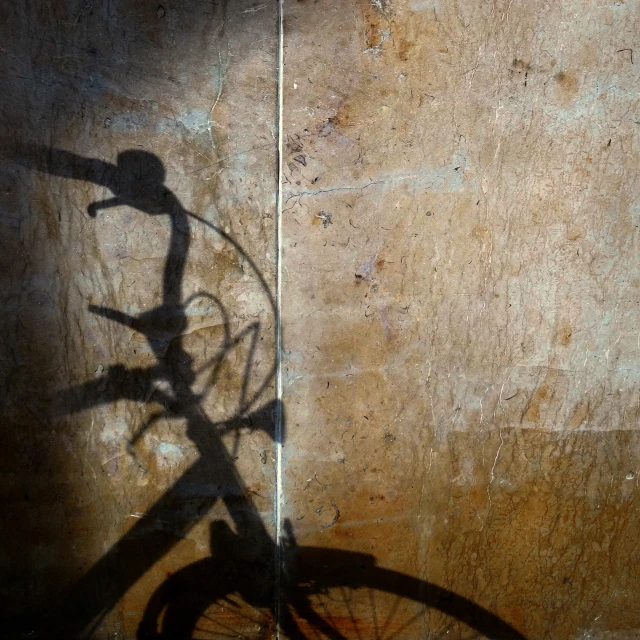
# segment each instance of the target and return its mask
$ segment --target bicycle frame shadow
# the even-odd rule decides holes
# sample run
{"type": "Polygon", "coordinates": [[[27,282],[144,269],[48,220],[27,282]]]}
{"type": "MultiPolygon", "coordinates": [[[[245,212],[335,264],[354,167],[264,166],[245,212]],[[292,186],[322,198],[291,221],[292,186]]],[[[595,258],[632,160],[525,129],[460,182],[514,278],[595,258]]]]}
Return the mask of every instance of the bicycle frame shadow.
{"type": "MultiPolygon", "coordinates": [[[[144,335],[157,361],[152,366],[133,368],[117,364],[95,379],[62,391],[52,401],[56,415],[68,415],[123,399],[162,407],[130,438],[132,447],[158,419],[181,417],[187,424],[187,435],[196,445],[200,456],[127,533],[97,561],[63,598],[64,602],[40,637],[90,637],[103,619],[131,587],[208,513],[218,500],[223,501],[237,530],[213,523],[211,541],[213,556],[184,569],[163,584],[149,602],[140,637],[144,637],[145,625],[170,597],[184,599],[182,611],[175,607],[175,629],[188,627],[195,604],[221,595],[232,586],[250,603],[284,613],[280,623],[289,637],[296,637],[300,627],[277,602],[284,597],[302,620],[335,638],[345,637],[327,628],[312,610],[303,590],[294,587],[308,574],[322,575],[327,584],[353,583],[358,575],[361,583],[386,589],[394,574],[378,568],[372,555],[296,546],[291,533],[280,551],[270,536],[235,465],[235,451],[229,451],[222,438],[223,434],[262,430],[276,442],[284,442],[284,410],[276,400],[258,406],[276,371],[275,361],[253,392],[249,384],[261,325],[252,322],[236,335],[231,334],[228,310],[216,295],[201,292],[184,300],[183,285],[190,243],[190,224],[194,219],[219,235],[250,265],[277,321],[278,311],[271,289],[255,263],[228,233],[184,208],[177,197],[165,185],[164,163],[154,154],[133,149],[121,152],[116,165],[57,149],[24,145],[15,152],[27,167],[56,176],[86,181],[109,188],[113,197],[88,205],[87,214],[94,218],[105,208],[126,205],[148,215],[167,215],[170,223],[170,240],[164,266],[161,305],[136,316],[102,306],[90,305],[87,310],[144,335]],[[188,306],[195,296],[206,297],[223,317],[224,335],[221,347],[208,362],[207,390],[214,389],[223,359],[244,340],[249,342],[246,365],[241,377],[240,401],[233,417],[222,422],[212,422],[202,405],[203,395],[193,387],[199,371],[184,344],[188,306]],[[278,556],[283,562],[281,594],[274,589],[278,556]],[[157,380],[168,382],[169,390],[158,388],[157,380]]],[[[490,638],[523,638],[519,633],[492,613],[446,589],[409,577],[396,589],[409,588],[420,595],[422,603],[457,619],[490,638]]]]}

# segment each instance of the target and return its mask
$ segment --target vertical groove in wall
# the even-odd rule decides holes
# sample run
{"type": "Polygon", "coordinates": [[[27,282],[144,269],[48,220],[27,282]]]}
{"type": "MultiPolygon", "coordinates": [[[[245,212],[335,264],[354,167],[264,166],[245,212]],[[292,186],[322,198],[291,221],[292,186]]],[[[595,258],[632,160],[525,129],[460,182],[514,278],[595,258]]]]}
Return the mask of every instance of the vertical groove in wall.
{"type": "Polygon", "coordinates": [[[275,576],[275,635],[277,639],[280,634],[279,630],[281,599],[282,552],[281,534],[282,478],[282,440],[283,432],[282,379],[281,361],[282,351],[282,309],[281,305],[282,287],[282,187],[283,115],[283,8],[284,0],[276,0],[278,4],[277,13],[278,33],[277,76],[277,111],[276,120],[277,142],[277,180],[276,203],[276,248],[275,252],[276,266],[276,321],[276,388],[275,445],[276,469],[275,504],[275,535],[276,539],[275,576]]]}

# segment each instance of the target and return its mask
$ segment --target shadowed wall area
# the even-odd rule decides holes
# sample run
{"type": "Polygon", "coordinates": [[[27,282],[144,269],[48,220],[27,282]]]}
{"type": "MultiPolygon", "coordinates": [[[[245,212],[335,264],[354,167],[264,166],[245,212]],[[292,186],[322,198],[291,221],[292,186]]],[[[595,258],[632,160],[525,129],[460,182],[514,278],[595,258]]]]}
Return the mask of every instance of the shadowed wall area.
{"type": "Polygon", "coordinates": [[[0,636],[10,638],[266,639],[581,638],[627,640],[640,634],[638,476],[640,472],[640,276],[638,272],[637,75],[633,45],[638,32],[639,3],[452,2],[441,0],[189,0],[179,2],[59,0],[8,5],[0,29],[0,297],[0,373],[2,506],[0,558],[0,636]]]}
{"type": "MultiPolygon", "coordinates": [[[[253,11],[251,2],[77,2],[19,3],[5,7],[2,29],[2,255],[2,481],[3,500],[1,572],[3,633],[24,637],[44,619],[43,638],[65,633],[59,626],[59,608],[73,586],[195,462],[201,452],[187,434],[189,421],[177,406],[189,387],[195,394],[216,387],[201,400],[214,424],[258,414],[273,401],[274,332],[273,283],[275,183],[276,33],[275,6],[253,11]],[[187,209],[203,219],[187,221],[187,209]]],[[[147,546],[169,544],[173,554],[157,553],[137,575],[110,565],[83,596],[90,623],[101,614],[95,637],[134,637],[148,598],[168,574],[210,553],[210,520],[229,519],[228,509],[215,499],[225,491],[201,472],[149,527],[155,531],[147,546]],[[185,526],[198,507],[208,516],[196,526],[185,526]],[[124,582],[139,582],[124,598],[114,596],[124,582]]],[[[242,438],[243,456],[236,462],[266,527],[273,526],[273,433],[254,424],[242,438]]],[[[75,624],[83,622],[79,611],[65,611],[75,624]]],[[[131,554],[120,554],[115,563],[131,564],[131,554]]],[[[232,451],[235,434],[220,434],[232,451]]]]}

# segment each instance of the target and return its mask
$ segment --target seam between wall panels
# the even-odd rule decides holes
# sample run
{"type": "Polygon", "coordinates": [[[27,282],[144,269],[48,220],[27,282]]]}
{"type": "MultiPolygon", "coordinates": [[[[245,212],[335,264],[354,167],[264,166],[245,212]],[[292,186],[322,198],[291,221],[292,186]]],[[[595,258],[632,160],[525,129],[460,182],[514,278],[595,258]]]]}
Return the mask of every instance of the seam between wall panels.
{"type": "Polygon", "coordinates": [[[276,362],[276,405],[275,428],[275,487],[274,506],[276,547],[275,560],[275,637],[279,639],[280,633],[281,591],[282,575],[282,505],[283,501],[282,484],[282,443],[284,420],[282,401],[282,211],[283,127],[283,62],[284,49],[283,18],[284,0],[277,0],[277,104],[276,121],[277,143],[277,163],[275,252],[275,260],[276,316],[275,320],[276,332],[275,338],[276,362]]]}

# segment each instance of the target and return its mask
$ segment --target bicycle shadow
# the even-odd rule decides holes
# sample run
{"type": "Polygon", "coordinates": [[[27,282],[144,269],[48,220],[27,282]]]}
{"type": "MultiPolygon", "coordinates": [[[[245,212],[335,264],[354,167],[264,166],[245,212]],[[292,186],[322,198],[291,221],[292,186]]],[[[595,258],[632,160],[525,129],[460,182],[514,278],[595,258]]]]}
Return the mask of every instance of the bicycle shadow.
{"type": "MultiPolygon", "coordinates": [[[[54,402],[57,415],[64,416],[124,399],[161,407],[131,438],[132,447],[158,419],[179,417],[187,423],[187,434],[201,455],[129,531],[71,588],[53,622],[49,621],[42,637],[89,637],[104,617],[131,587],[208,513],[218,500],[224,501],[237,532],[222,524],[212,523],[212,557],[189,566],[167,579],[149,600],[139,637],[150,637],[153,619],[173,603],[164,623],[177,639],[193,622],[192,618],[207,602],[230,595],[231,587],[253,606],[278,611],[275,601],[284,597],[297,613],[298,622],[280,607],[282,628],[289,637],[304,637],[299,620],[333,638],[346,638],[317,615],[300,583],[313,577],[331,585],[364,585],[387,592],[397,574],[377,568],[373,556],[330,549],[297,548],[290,535],[282,554],[283,593],[274,593],[276,548],[235,466],[235,451],[229,451],[222,439],[223,434],[262,430],[275,441],[284,441],[284,410],[276,400],[258,406],[276,371],[274,362],[257,388],[251,391],[249,381],[256,352],[260,323],[252,323],[233,336],[228,311],[217,296],[201,292],[184,300],[183,284],[190,243],[190,222],[195,220],[211,229],[232,246],[250,266],[268,300],[271,313],[277,318],[276,302],[263,275],[238,242],[220,228],[185,209],[175,194],[166,187],[164,164],[154,153],[130,149],[119,154],[116,165],[57,149],[23,145],[17,153],[27,167],[56,176],[85,181],[108,188],[114,196],[88,205],[87,214],[94,218],[104,209],[125,205],[148,215],[167,215],[170,222],[170,240],[164,266],[161,305],[135,316],[109,307],[89,305],[89,311],[144,335],[157,360],[149,367],[112,366],[101,376],[58,393],[54,402]],[[215,388],[224,358],[243,341],[249,342],[237,409],[230,419],[214,423],[203,408],[204,392],[193,387],[203,368],[198,369],[184,343],[189,305],[195,296],[206,297],[223,318],[224,335],[217,353],[205,363],[208,373],[205,392],[215,388]],[[168,389],[158,387],[158,380],[164,381],[168,389]]],[[[424,581],[406,577],[395,590],[410,589],[421,603],[442,612],[491,638],[523,638],[520,634],[494,614],[448,590],[424,581]]]]}
{"type": "Polygon", "coordinates": [[[256,408],[275,373],[275,362],[257,388],[250,389],[249,380],[256,353],[260,324],[255,321],[236,334],[232,334],[229,313],[220,299],[210,293],[198,293],[183,301],[183,281],[190,243],[190,220],[195,219],[209,227],[231,245],[253,269],[274,315],[275,302],[267,284],[255,264],[239,244],[223,230],[184,209],[176,196],[164,184],[164,165],[156,155],[131,149],[120,153],[116,165],[92,158],[85,158],[63,150],[23,146],[16,153],[25,166],[57,176],[81,180],[107,187],[114,197],[90,204],[87,209],[88,215],[95,218],[100,211],[114,206],[127,205],[149,215],[167,215],[170,221],[170,239],[164,267],[161,305],[136,316],[103,306],[89,305],[90,312],[125,326],[145,337],[156,359],[152,366],[131,368],[120,365],[111,366],[97,378],[61,391],[52,400],[54,414],[62,417],[123,399],[161,407],[130,439],[133,447],[153,424],[163,418],[181,418],[186,422],[188,438],[196,445],[200,457],[163,495],[122,539],[107,552],[70,591],[62,611],[57,614],[55,625],[60,636],[88,635],[128,589],[194,527],[219,499],[225,503],[241,537],[245,537],[248,549],[255,555],[273,555],[267,544],[270,540],[257,513],[248,500],[246,488],[235,467],[235,452],[229,452],[220,438],[227,432],[263,431],[276,440],[276,418],[282,412],[275,400],[256,408]],[[215,354],[198,370],[184,343],[188,317],[187,308],[195,297],[205,297],[219,313],[223,330],[222,343],[215,354]],[[203,397],[217,384],[225,358],[244,341],[248,346],[237,407],[233,417],[222,422],[213,422],[202,408],[203,397]],[[207,374],[204,392],[195,391],[196,377],[207,374]]]}

